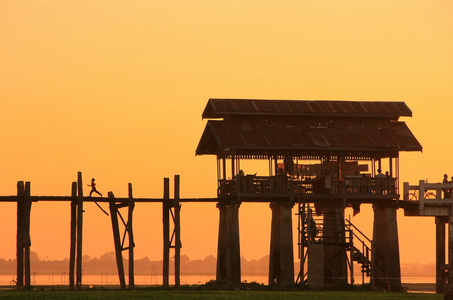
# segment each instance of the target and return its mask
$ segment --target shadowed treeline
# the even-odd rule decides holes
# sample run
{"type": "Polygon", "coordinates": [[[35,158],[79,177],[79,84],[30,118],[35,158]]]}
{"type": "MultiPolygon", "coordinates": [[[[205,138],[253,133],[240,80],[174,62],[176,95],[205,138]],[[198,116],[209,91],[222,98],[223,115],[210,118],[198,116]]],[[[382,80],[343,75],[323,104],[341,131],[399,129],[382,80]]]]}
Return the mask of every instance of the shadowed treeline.
{"type": "MultiPolygon", "coordinates": [[[[95,275],[103,273],[117,274],[117,269],[114,251],[105,253],[99,257],[92,258],[87,255],[83,256],[83,273],[87,275],[95,275]]],[[[181,274],[186,275],[215,275],[216,271],[216,258],[211,255],[204,258],[205,259],[192,260],[186,255],[181,255],[181,274]]],[[[37,274],[42,275],[54,273],[61,273],[68,272],[69,259],[57,260],[44,260],[40,258],[36,252],[31,252],[31,271],[37,274]]],[[[267,275],[269,270],[269,255],[257,260],[254,259],[248,260],[243,257],[241,259],[241,269],[243,275],[267,275]]],[[[435,264],[401,264],[401,274],[406,277],[435,277],[435,264]]],[[[162,275],[162,261],[154,261],[145,256],[144,258],[135,260],[135,275],[162,275]]],[[[16,273],[16,259],[4,259],[0,258],[0,275],[10,275],[16,273]]],[[[174,269],[174,261],[172,257],[170,263],[170,274],[174,269]]],[[[125,267],[128,265],[128,260],[124,258],[125,267]]],[[[298,262],[295,262],[295,268],[298,269],[298,262]]]]}
{"type": "MultiPolygon", "coordinates": [[[[102,273],[117,274],[117,268],[114,251],[105,253],[99,257],[93,258],[85,254],[82,259],[83,265],[83,273],[87,275],[93,275],[102,273]]],[[[205,259],[192,260],[186,255],[181,255],[181,273],[185,275],[215,275],[216,271],[216,258],[211,255],[204,258],[205,259]]],[[[30,258],[31,264],[31,271],[39,275],[68,272],[69,259],[57,260],[42,260],[36,252],[31,252],[30,258]]],[[[267,275],[269,264],[269,255],[257,260],[253,259],[251,260],[241,259],[242,273],[248,275],[267,275]]],[[[151,260],[147,257],[135,260],[135,275],[162,275],[163,261],[155,261],[151,260]]],[[[16,273],[16,259],[10,259],[8,260],[0,258],[0,275],[8,275],[16,273]]],[[[170,263],[170,274],[174,269],[174,260],[172,256],[170,263]]],[[[128,258],[123,258],[126,267],[128,264],[128,258]]]]}

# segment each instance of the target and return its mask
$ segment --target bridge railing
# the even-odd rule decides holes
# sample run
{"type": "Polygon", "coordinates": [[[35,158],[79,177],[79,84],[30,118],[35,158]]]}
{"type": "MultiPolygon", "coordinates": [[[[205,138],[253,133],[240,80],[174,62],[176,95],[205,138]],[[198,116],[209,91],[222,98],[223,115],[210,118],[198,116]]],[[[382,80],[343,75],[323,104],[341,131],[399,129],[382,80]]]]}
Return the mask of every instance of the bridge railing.
{"type": "Polygon", "coordinates": [[[379,195],[397,194],[396,178],[388,177],[378,178],[359,176],[347,176],[344,181],[339,182],[337,181],[331,182],[329,177],[312,178],[308,177],[302,178],[297,178],[284,175],[269,176],[244,175],[240,174],[231,179],[221,179],[218,183],[218,194],[223,196],[234,195],[238,193],[256,194],[277,193],[291,193],[295,194],[316,193],[332,193],[332,188],[335,195],[352,194],[379,195]]]}
{"type": "Polygon", "coordinates": [[[397,179],[392,177],[371,177],[358,175],[356,176],[346,176],[345,181],[345,193],[364,194],[373,194],[377,195],[386,194],[397,194],[398,192],[396,183],[397,179]]]}
{"type": "Polygon", "coordinates": [[[453,203],[453,183],[428,183],[423,180],[420,180],[418,185],[410,185],[407,181],[403,185],[403,199],[407,201],[411,201],[418,202],[420,215],[445,215],[445,208],[453,203]]]}

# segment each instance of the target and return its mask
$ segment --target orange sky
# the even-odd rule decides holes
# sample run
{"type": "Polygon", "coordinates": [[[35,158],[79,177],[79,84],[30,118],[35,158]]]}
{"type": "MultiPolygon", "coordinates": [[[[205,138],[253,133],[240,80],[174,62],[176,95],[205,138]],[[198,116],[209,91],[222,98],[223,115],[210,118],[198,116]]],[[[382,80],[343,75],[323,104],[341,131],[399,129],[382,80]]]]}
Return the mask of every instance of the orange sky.
{"type": "MultiPolygon", "coordinates": [[[[405,120],[424,148],[423,153],[402,153],[400,161],[401,182],[417,183],[420,178],[432,182],[441,181],[443,173],[453,174],[453,161],[449,155],[453,144],[450,134],[453,124],[451,116],[453,92],[453,3],[446,1],[298,1],[234,1],[150,1],[146,0],[116,1],[12,1],[0,0],[0,195],[15,195],[17,180],[31,181],[32,195],[69,195],[72,181],[76,180],[77,171],[83,171],[85,187],[94,176],[102,194],[112,190],[117,196],[127,196],[127,182],[133,183],[135,197],[162,197],[163,178],[181,174],[181,197],[214,197],[216,192],[216,162],[213,156],[195,157],[194,153],[206,122],[200,117],[209,98],[245,98],[323,100],[402,100],[413,110],[413,117],[405,120]]],[[[32,209],[32,249],[45,259],[60,259],[69,256],[69,204],[34,203],[32,209]]],[[[218,212],[214,204],[184,204],[182,208],[182,253],[195,260],[216,253],[217,245],[218,212]]],[[[405,218],[400,211],[399,224],[401,262],[434,263],[434,220],[430,218],[405,218]]],[[[260,258],[269,252],[270,210],[267,204],[245,204],[240,208],[241,252],[247,259],[260,258]]],[[[162,258],[161,206],[156,204],[138,204],[135,213],[136,257],[162,258]]],[[[84,253],[93,257],[114,249],[110,221],[94,204],[85,204],[84,253]]],[[[15,205],[2,202],[0,211],[1,257],[15,258],[15,205]]],[[[366,207],[352,221],[371,236],[372,208],[366,207]]]]}

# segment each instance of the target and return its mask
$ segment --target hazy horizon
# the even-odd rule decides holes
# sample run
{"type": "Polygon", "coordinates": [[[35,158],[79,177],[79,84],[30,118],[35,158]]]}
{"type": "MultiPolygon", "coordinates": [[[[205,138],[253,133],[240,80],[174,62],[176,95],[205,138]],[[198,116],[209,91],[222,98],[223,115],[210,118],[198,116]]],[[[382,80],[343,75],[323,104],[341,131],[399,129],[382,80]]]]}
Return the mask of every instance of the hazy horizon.
{"type": "MultiPolygon", "coordinates": [[[[117,274],[117,270],[115,254],[112,250],[98,257],[91,257],[84,255],[82,261],[83,273],[87,275],[100,274],[106,272],[117,274]]],[[[201,274],[205,274],[216,275],[216,257],[212,255],[207,256],[203,259],[191,259],[186,255],[181,255],[181,267],[180,271],[182,275],[201,274]]],[[[61,260],[55,260],[43,259],[39,257],[38,253],[31,252],[31,272],[37,274],[49,274],[54,271],[61,272],[69,272],[69,258],[65,258],[61,260]]],[[[259,259],[252,259],[248,260],[241,256],[241,274],[246,275],[260,275],[264,276],[268,275],[269,265],[269,254],[259,259]]],[[[435,278],[435,264],[401,263],[401,277],[431,277],[435,278]]],[[[151,273],[161,275],[163,260],[152,260],[147,257],[134,258],[134,270],[136,275],[142,275],[151,273]]],[[[10,275],[15,274],[16,268],[15,259],[6,260],[0,257],[0,275],[10,275]]],[[[360,266],[354,263],[354,271],[355,277],[360,276],[360,266]]],[[[170,258],[170,274],[174,274],[174,259],[172,255],[170,258]]],[[[125,271],[128,265],[127,253],[123,253],[123,260],[125,271]]],[[[295,259],[294,264],[296,277],[299,270],[299,261],[295,259]]]]}
{"type": "MultiPolygon", "coordinates": [[[[414,114],[412,118],[402,118],[423,147],[423,152],[401,152],[399,159],[400,189],[404,181],[416,185],[421,178],[440,183],[444,173],[453,176],[453,162],[450,158],[453,98],[453,3],[448,1],[398,0],[368,1],[264,0],[259,2],[246,0],[215,1],[203,0],[169,2],[140,0],[122,1],[28,1],[0,1],[0,136],[2,143],[0,150],[0,195],[15,195],[17,181],[31,181],[31,195],[69,196],[78,171],[83,173],[84,192],[88,195],[90,179],[95,177],[98,189],[105,197],[110,190],[118,197],[127,197],[127,185],[132,182],[134,197],[162,198],[163,194],[163,178],[169,176],[173,192],[173,175],[181,175],[181,198],[216,197],[217,181],[215,156],[195,156],[195,151],[207,122],[200,117],[209,98],[320,100],[404,101],[414,114]]],[[[60,259],[69,255],[70,231],[70,203],[38,203],[31,204],[31,250],[51,259],[60,259]]],[[[182,252],[195,260],[217,252],[217,241],[219,212],[215,204],[183,203],[181,213],[182,252]]],[[[433,217],[406,217],[398,210],[400,263],[435,262],[435,225],[433,217]]],[[[248,259],[263,257],[269,253],[271,212],[268,204],[243,203],[239,210],[241,255],[248,259]]],[[[135,253],[137,257],[160,257],[162,253],[162,207],[158,204],[137,204],[134,213],[135,253]]],[[[83,253],[95,257],[114,249],[110,219],[91,202],[84,205],[83,253]]],[[[0,257],[14,258],[16,253],[16,207],[14,203],[1,203],[0,216],[1,238],[0,257]]],[[[360,213],[351,219],[368,237],[372,237],[373,211],[371,205],[362,205],[360,213]]],[[[260,162],[245,164],[246,172],[253,174],[261,168],[260,162]]],[[[294,231],[298,220],[293,209],[294,231]]],[[[352,215],[352,208],[346,208],[345,216],[352,215]]],[[[294,251],[298,236],[294,232],[294,251]]]]}

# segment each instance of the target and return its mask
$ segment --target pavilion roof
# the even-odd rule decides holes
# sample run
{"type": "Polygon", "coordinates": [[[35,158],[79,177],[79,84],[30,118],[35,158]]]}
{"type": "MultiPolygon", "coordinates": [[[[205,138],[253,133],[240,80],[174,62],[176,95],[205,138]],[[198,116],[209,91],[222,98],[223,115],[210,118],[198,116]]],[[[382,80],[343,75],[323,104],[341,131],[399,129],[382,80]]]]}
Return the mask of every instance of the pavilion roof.
{"type": "Polygon", "coordinates": [[[196,155],[214,154],[221,155],[233,154],[238,155],[281,155],[290,154],[294,156],[303,156],[331,154],[336,154],[372,157],[387,155],[393,155],[400,151],[422,151],[422,147],[405,123],[397,120],[401,116],[412,116],[411,112],[404,102],[320,101],[254,100],[220,99],[210,99],[203,114],[204,118],[223,118],[223,120],[208,120],[207,124],[196,151],[196,155]],[[356,125],[349,126],[349,121],[356,125]],[[322,120],[323,124],[316,122],[322,120]]]}
{"type": "Polygon", "coordinates": [[[348,101],[314,100],[269,100],[247,99],[209,99],[206,107],[202,115],[203,118],[222,118],[228,115],[255,115],[278,116],[324,116],[347,117],[386,117],[396,119],[401,116],[412,117],[412,112],[404,102],[398,101],[348,101]]]}

